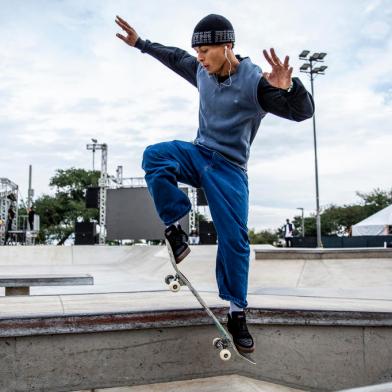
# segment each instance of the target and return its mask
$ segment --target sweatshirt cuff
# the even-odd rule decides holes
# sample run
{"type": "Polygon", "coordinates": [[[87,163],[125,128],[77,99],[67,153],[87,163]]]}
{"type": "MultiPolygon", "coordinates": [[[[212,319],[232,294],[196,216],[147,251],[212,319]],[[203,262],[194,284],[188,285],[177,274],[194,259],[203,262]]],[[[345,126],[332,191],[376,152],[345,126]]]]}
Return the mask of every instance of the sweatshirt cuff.
{"type": "Polygon", "coordinates": [[[148,40],[144,40],[139,37],[138,38],[135,44],[135,48],[139,49],[143,54],[146,50],[146,46],[151,42],[148,40]]]}

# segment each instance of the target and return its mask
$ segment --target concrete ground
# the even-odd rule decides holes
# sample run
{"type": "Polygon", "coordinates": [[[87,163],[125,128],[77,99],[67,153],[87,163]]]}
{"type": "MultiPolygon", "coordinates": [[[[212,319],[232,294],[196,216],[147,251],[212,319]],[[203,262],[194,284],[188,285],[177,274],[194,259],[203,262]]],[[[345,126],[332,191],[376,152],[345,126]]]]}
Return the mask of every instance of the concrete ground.
{"type": "MultiPolygon", "coordinates": [[[[39,247],[0,247],[0,275],[68,273],[93,275],[94,286],[31,287],[31,297],[3,297],[5,289],[0,287],[0,305],[2,316],[14,317],[20,315],[32,314],[94,313],[105,310],[130,311],[184,309],[201,307],[185,287],[180,295],[171,293],[164,282],[164,276],[173,273],[166,248],[162,246],[103,247],[97,246],[39,247]]],[[[248,298],[250,307],[320,310],[392,312],[392,258],[379,259],[309,260],[255,260],[255,251],[251,251],[248,298]]],[[[190,254],[179,266],[210,306],[224,306],[228,304],[218,297],[215,276],[215,264],[216,246],[193,246],[190,254]]],[[[254,246],[252,250],[262,247],[254,246]]]]}
{"type": "MultiPolygon", "coordinates": [[[[155,384],[148,385],[144,386],[126,387],[102,389],[95,389],[94,392],[171,392],[175,391],[188,392],[302,392],[302,390],[291,388],[257,380],[246,377],[235,375],[229,375],[227,376],[212,377],[201,379],[155,384]]],[[[77,392],[91,392],[91,390],[86,390],[84,391],[74,391],[77,392]]]]}
{"type": "MultiPolygon", "coordinates": [[[[171,392],[175,391],[188,392],[227,392],[229,387],[230,392],[304,392],[304,391],[257,380],[246,377],[233,375],[228,376],[210,377],[208,378],[184,381],[148,385],[144,386],[96,389],[93,392],[171,392]]],[[[392,383],[386,383],[377,385],[343,390],[337,392],[392,392],[392,383]]],[[[75,392],[92,392],[90,389],[81,391],[72,391],[75,392]]]]}
{"type": "MultiPolygon", "coordinates": [[[[91,274],[94,278],[94,286],[48,287],[31,287],[31,295],[42,295],[100,293],[129,293],[167,291],[167,287],[164,282],[164,277],[172,272],[166,248],[158,246],[104,247],[96,246],[79,246],[74,247],[0,247],[0,275],[21,274],[47,274],[54,273],[91,274]]],[[[287,260],[256,260],[252,250],[249,278],[249,295],[268,298],[275,297],[278,302],[280,296],[304,298],[340,300],[373,300],[388,301],[392,300],[392,258],[378,259],[308,260],[303,259],[287,260]]],[[[181,268],[198,290],[203,293],[218,293],[215,278],[215,264],[216,246],[193,246],[191,254],[181,263],[181,268]]],[[[4,288],[0,288],[0,296],[4,294],[4,288]]],[[[253,250],[261,247],[254,245],[253,250]]]]}

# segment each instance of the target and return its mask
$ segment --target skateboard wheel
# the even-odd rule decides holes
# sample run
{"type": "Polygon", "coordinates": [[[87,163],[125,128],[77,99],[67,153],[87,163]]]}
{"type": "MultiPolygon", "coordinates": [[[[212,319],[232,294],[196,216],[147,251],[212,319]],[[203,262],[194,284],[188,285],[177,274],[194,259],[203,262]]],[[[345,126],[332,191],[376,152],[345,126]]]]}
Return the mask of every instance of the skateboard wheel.
{"type": "Polygon", "coordinates": [[[171,285],[169,284],[174,280],[174,276],[172,275],[167,275],[165,278],[165,282],[167,285],[171,285]]]}
{"type": "Polygon", "coordinates": [[[230,360],[231,356],[231,352],[227,349],[224,349],[220,351],[220,356],[221,360],[226,361],[230,360]]]}
{"type": "Polygon", "coordinates": [[[169,286],[170,290],[174,292],[178,292],[181,288],[181,286],[179,282],[175,280],[174,280],[170,282],[169,286]]]}

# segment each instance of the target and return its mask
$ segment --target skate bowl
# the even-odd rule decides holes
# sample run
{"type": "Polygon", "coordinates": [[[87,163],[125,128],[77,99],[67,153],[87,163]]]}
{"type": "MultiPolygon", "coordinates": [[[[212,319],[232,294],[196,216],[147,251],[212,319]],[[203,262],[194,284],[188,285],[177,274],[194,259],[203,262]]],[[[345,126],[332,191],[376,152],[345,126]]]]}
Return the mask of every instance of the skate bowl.
{"type": "MultiPolygon", "coordinates": [[[[166,249],[159,246],[112,247],[108,246],[39,247],[0,247],[0,274],[84,273],[94,276],[94,286],[32,287],[30,296],[5,297],[0,290],[0,373],[0,391],[77,391],[110,388],[129,390],[164,390],[173,383],[185,391],[187,385],[204,385],[202,390],[219,391],[220,376],[232,381],[233,390],[256,391],[300,390],[307,391],[332,391],[392,382],[392,254],[383,252],[383,257],[360,257],[327,259],[258,257],[259,247],[253,247],[250,273],[248,323],[256,342],[255,367],[237,358],[224,363],[211,344],[217,332],[211,321],[187,289],[177,293],[169,292],[164,282],[165,275],[172,273],[166,249]]],[[[219,318],[225,322],[228,304],[218,298],[214,274],[216,246],[195,246],[181,268],[219,318]]]]}

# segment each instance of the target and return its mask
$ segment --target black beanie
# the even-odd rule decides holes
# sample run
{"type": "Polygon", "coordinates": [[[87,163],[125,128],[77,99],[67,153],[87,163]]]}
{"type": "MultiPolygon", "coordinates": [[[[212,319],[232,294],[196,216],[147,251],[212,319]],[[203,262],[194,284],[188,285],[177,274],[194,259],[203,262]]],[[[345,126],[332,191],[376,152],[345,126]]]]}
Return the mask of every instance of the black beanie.
{"type": "Polygon", "coordinates": [[[210,14],[199,21],[194,30],[192,37],[192,47],[209,45],[213,45],[227,43],[235,43],[235,36],[233,27],[229,20],[224,17],[220,15],[214,14],[210,14]]]}

